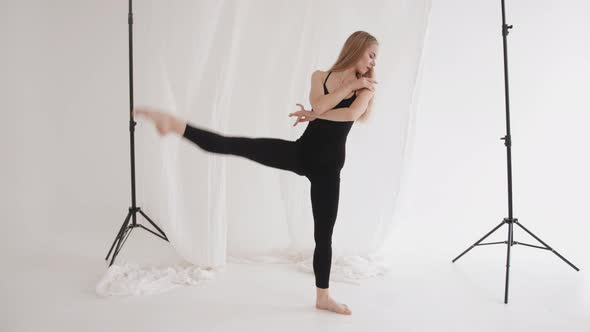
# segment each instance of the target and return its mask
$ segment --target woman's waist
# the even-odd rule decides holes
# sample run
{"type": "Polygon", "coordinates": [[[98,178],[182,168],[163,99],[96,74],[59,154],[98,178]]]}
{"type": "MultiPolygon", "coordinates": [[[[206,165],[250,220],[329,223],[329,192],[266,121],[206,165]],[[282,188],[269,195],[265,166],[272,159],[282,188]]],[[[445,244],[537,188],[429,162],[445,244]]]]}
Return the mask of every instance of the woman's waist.
{"type": "Polygon", "coordinates": [[[311,129],[305,131],[300,137],[297,141],[329,144],[343,144],[346,142],[349,130],[345,129],[333,130],[334,129],[326,130],[317,130],[311,129]]]}

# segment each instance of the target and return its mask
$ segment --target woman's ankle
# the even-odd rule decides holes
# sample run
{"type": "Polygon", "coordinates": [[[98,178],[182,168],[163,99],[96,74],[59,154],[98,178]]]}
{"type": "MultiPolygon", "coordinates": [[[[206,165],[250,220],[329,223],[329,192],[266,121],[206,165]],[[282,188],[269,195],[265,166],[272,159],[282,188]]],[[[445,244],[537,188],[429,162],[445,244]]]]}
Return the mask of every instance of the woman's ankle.
{"type": "Polygon", "coordinates": [[[183,136],[186,129],[187,123],[187,122],[182,120],[175,117],[174,116],[172,123],[172,127],[174,132],[177,134],[182,137],[183,136]]]}
{"type": "Polygon", "coordinates": [[[324,299],[329,297],[329,289],[327,288],[325,289],[321,288],[317,288],[316,286],[316,295],[317,299],[324,299]]]}

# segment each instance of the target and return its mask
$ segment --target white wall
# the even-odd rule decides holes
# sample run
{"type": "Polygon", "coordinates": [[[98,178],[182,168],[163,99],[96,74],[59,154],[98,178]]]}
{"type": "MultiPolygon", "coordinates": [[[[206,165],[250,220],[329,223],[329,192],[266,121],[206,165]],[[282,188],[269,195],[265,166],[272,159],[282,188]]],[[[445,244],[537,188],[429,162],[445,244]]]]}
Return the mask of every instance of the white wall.
{"type": "Polygon", "coordinates": [[[40,247],[50,245],[55,239],[54,235],[78,231],[95,233],[101,231],[109,238],[100,248],[107,247],[117,231],[112,225],[122,223],[128,209],[119,202],[130,202],[128,117],[127,58],[127,4],[119,1],[61,1],[1,1],[0,38],[2,45],[0,57],[2,116],[0,135],[2,158],[0,201],[6,240],[1,246],[19,245],[40,247]]]}
{"type": "MultiPolygon", "coordinates": [[[[433,2],[423,65],[419,112],[417,116],[413,160],[406,180],[397,233],[400,254],[413,254],[417,251],[449,261],[484,235],[508,216],[506,161],[506,150],[500,138],[506,134],[505,121],[500,1],[474,1],[441,0],[433,2]]],[[[590,234],[589,188],[590,101],[587,94],[590,83],[590,20],[590,3],[581,0],[555,1],[511,0],[507,2],[507,23],[514,26],[508,37],[508,48],[513,149],[513,175],[514,215],[523,225],[580,267],[587,267],[590,260],[588,238],[590,234]]],[[[513,264],[526,265],[525,259],[538,259],[544,263],[567,266],[551,253],[527,247],[515,247],[513,264]]],[[[505,245],[491,249],[480,247],[469,253],[474,260],[486,254],[496,256],[499,270],[505,257],[505,245]]],[[[517,228],[515,240],[537,244],[517,228]]],[[[508,229],[505,225],[493,238],[499,241],[506,240],[508,229]]]]}

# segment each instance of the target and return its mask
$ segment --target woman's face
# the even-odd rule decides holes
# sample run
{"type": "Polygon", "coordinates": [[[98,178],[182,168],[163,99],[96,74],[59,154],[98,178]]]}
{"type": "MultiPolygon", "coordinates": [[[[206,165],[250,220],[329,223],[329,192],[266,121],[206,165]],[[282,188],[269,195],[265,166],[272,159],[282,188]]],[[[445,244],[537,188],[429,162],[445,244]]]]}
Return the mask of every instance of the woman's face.
{"type": "Polygon", "coordinates": [[[368,47],[363,55],[357,64],[356,68],[358,73],[365,74],[376,65],[376,60],[378,52],[378,44],[374,43],[368,47]]]}

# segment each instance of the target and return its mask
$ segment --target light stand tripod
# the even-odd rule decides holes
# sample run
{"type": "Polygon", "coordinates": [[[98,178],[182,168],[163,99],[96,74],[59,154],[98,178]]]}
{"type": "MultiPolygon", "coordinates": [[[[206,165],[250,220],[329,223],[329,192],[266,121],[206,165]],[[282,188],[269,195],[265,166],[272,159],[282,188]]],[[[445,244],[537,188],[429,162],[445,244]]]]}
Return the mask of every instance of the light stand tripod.
{"type": "Polygon", "coordinates": [[[128,15],[129,33],[129,60],[130,114],[130,121],[129,125],[130,137],[131,174],[132,205],[111,247],[105,260],[108,260],[116,244],[116,248],[109,266],[113,264],[123,245],[129,236],[133,228],[140,227],[161,238],[167,241],[169,241],[165,234],[136,204],[135,175],[135,156],[134,133],[135,123],[133,115],[134,102],[133,97],[133,49],[132,26],[133,22],[132,5],[132,0],[129,0],[129,11],[128,15]],[[158,234],[151,230],[136,222],[138,212],[152,224],[160,234],[158,234]],[[128,224],[131,219],[132,223],[128,224]]]}
{"type": "Polygon", "coordinates": [[[513,217],[512,190],[512,174],[511,151],[510,117],[509,108],[509,94],[508,79],[507,56],[507,36],[512,25],[506,25],[505,14],[505,1],[501,0],[502,12],[502,27],[503,45],[504,67],[505,96],[506,116],[506,126],[507,134],[502,139],[507,149],[508,193],[509,217],[504,218],[502,222],[483,237],[453,260],[453,263],[466,253],[476,246],[499,244],[507,244],[507,253],[504,303],[508,303],[509,270],[510,266],[510,257],[511,247],[518,244],[540,249],[549,250],[555,254],[578,272],[580,270],[539,238],[517,221],[519,220],[513,217]],[[513,240],[513,224],[517,225],[543,245],[543,247],[519,242],[513,240]],[[507,241],[484,243],[480,243],[504,224],[508,224],[508,237],[507,241]]]}

